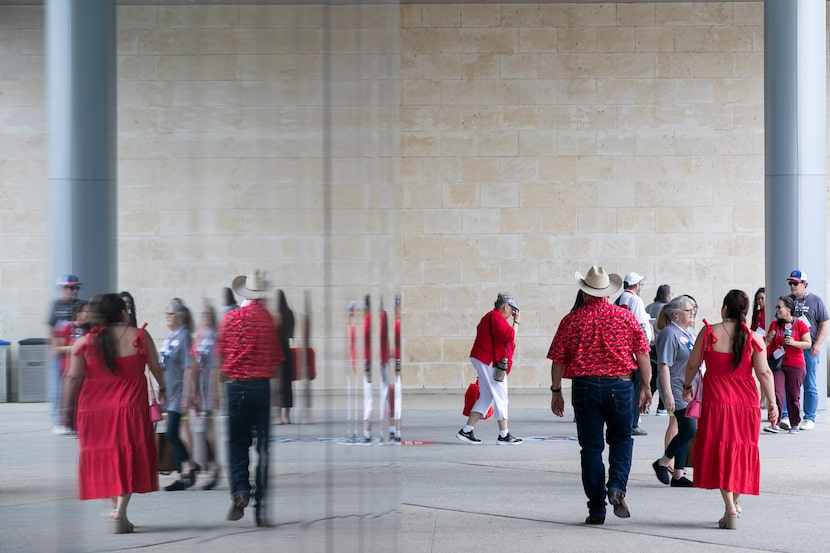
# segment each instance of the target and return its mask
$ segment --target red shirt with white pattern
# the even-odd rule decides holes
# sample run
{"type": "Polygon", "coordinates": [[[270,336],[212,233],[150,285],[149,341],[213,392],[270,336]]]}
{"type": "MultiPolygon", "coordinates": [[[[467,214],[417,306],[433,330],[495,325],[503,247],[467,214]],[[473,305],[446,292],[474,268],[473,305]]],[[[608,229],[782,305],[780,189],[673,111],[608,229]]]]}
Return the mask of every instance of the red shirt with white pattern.
{"type": "Polygon", "coordinates": [[[650,348],[647,340],[637,320],[630,311],[614,305],[605,298],[596,298],[586,295],[583,306],[570,313],[563,318],[553,339],[547,356],[552,362],[564,365],[563,378],[571,378],[585,376],[626,376],[638,368],[634,355],[648,353],[650,348]]]}
{"type": "Polygon", "coordinates": [[[284,359],[284,353],[277,337],[274,318],[259,300],[253,300],[248,305],[234,309],[226,314],[215,343],[216,354],[224,358],[222,370],[229,379],[274,378],[276,368],[284,359]]]}

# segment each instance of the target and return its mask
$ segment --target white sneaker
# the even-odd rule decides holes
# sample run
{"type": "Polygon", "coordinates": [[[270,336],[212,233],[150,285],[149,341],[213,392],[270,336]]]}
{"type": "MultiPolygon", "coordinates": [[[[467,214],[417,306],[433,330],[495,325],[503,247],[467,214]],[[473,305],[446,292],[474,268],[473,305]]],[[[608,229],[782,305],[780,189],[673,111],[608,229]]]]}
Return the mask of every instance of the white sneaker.
{"type": "Polygon", "coordinates": [[[778,426],[770,425],[763,428],[763,431],[769,433],[780,433],[781,431],[778,426]]]}
{"type": "Polygon", "coordinates": [[[814,430],[815,428],[815,422],[811,420],[805,419],[800,424],[798,428],[801,430],[814,430]]]}
{"type": "Polygon", "coordinates": [[[783,418],[779,421],[778,425],[781,429],[788,430],[792,427],[791,426],[789,418],[783,418]]]}

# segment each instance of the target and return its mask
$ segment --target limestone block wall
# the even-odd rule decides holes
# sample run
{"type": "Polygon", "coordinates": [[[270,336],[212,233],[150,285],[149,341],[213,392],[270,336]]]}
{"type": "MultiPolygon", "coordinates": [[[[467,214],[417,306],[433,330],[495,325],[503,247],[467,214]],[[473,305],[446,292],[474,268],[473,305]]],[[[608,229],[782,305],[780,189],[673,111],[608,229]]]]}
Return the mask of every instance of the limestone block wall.
{"type": "MultiPolygon", "coordinates": [[[[544,358],[557,324],[574,300],[573,273],[598,262],[621,274],[634,270],[649,276],[644,298],[648,304],[660,282],[699,299],[702,317],[716,318],[721,296],[732,286],[754,292],[764,278],[763,2],[690,2],[684,3],[534,4],[417,4],[349,7],[232,5],[122,6],[118,8],[119,288],[132,290],[153,335],[164,335],[163,307],[168,297],[181,296],[197,311],[203,296],[217,300],[232,277],[258,266],[267,269],[299,312],[306,289],[312,300],[312,333],[330,379],[319,386],[345,385],[345,306],[353,299],[404,294],[404,384],[409,388],[461,388],[473,375],[467,358],[477,322],[502,289],[514,293],[524,311],[513,387],[547,387],[549,364],[544,358]]],[[[0,339],[40,336],[54,275],[46,275],[46,126],[42,6],[0,6],[0,306],[0,339]]]]}

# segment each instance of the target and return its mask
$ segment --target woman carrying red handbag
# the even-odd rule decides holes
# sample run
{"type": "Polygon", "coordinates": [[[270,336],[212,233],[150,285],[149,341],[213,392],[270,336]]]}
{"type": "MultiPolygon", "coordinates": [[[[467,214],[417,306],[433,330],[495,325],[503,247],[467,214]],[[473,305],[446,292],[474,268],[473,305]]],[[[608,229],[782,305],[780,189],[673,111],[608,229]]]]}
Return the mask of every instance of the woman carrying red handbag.
{"type": "Polygon", "coordinates": [[[508,396],[507,377],[512,367],[512,359],[516,344],[516,336],[520,320],[519,307],[509,294],[503,293],[498,295],[493,309],[484,315],[478,324],[476,338],[470,354],[471,362],[478,375],[479,397],[473,406],[465,426],[458,431],[457,439],[475,445],[482,443],[474,434],[475,425],[491,407],[499,427],[499,435],[496,442],[500,445],[512,445],[521,444],[523,440],[512,436],[508,428],[508,396]],[[513,320],[512,324],[506,320],[512,316],[513,320]]]}

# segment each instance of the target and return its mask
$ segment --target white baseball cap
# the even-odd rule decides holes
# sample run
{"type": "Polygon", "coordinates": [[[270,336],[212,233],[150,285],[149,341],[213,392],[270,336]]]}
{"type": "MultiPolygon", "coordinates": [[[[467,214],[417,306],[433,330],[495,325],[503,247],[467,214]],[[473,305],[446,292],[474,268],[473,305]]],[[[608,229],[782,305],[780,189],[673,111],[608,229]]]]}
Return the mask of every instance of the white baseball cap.
{"type": "Polygon", "coordinates": [[[647,278],[643,276],[636,272],[630,272],[625,275],[624,280],[625,285],[632,286],[641,282],[645,282],[647,278]]]}

